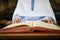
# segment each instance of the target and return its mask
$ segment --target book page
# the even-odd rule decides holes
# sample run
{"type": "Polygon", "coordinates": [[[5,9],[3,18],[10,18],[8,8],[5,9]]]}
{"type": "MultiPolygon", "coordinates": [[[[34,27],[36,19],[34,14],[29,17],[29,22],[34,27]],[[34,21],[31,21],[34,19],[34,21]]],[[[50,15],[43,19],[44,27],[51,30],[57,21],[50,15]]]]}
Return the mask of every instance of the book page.
{"type": "Polygon", "coordinates": [[[23,25],[27,25],[31,27],[32,27],[32,21],[27,21],[25,22],[17,23],[11,24],[3,28],[4,29],[14,27],[23,25]]]}
{"type": "Polygon", "coordinates": [[[35,21],[33,24],[33,27],[37,27],[35,26],[40,27],[51,29],[53,29],[60,30],[60,27],[59,27],[56,25],[43,22],[39,21],[35,21]]]}
{"type": "Polygon", "coordinates": [[[56,25],[43,22],[39,21],[25,21],[27,22],[16,23],[9,25],[3,28],[4,29],[8,28],[15,27],[22,25],[27,25],[32,28],[38,26],[36,27],[41,27],[45,28],[52,29],[60,30],[60,27],[59,27],[56,25]]]}

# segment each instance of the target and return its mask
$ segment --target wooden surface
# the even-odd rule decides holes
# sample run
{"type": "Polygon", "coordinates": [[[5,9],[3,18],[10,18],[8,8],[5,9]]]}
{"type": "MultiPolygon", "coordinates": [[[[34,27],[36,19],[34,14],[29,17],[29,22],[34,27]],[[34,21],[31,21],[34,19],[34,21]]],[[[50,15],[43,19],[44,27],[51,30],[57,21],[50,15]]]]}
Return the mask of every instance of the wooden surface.
{"type": "Polygon", "coordinates": [[[47,34],[45,33],[46,34],[42,33],[43,34],[36,33],[38,34],[30,33],[26,34],[25,32],[25,34],[23,33],[21,34],[0,34],[0,38],[2,36],[60,36],[60,34],[47,34]]]}
{"type": "Polygon", "coordinates": [[[41,34],[26,34],[22,33],[24,34],[0,34],[0,39],[3,40],[9,40],[7,39],[14,40],[39,40],[37,39],[42,40],[48,39],[49,40],[56,39],[56,40],[60,39],[60,34],[43,34],[45,33],[41,34]]]}

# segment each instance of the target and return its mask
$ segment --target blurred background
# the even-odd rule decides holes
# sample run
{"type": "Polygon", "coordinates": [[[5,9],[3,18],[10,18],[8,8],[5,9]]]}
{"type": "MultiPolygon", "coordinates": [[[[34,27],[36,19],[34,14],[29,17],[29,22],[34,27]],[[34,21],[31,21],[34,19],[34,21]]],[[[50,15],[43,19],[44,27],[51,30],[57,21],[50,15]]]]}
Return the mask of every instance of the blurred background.
{"type": "MultiPolygon", "coordinates": [[[[0,0],[0,28],[6,27],[5,26],[10,24],[11,23],[12,17],[14,11],[18,0],[0,0]]],[[[60,0],[50,0],[51,5],[56,17],[57,23],[59,26],[60,24],[60,0]]]]}

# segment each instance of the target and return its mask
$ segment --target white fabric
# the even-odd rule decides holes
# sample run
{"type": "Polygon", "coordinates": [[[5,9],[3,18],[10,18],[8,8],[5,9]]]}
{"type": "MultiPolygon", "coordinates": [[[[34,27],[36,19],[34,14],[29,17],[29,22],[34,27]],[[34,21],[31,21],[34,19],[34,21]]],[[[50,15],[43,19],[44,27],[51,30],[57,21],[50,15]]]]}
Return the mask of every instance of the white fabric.
{"type": "Polygon", "coordinates": [[[48,16],[52,17],[55,21],[56,23],[56,21],[53,10],[52,10],[49,0],[35,0],[34,4],[35,2],[34,11],[31,10],[31,0],[18,0],[17,6],[13,15],[12,22],[15,18],[19,18],[19,16],[33,16],[31,17],[36,16],[48,16]]]}

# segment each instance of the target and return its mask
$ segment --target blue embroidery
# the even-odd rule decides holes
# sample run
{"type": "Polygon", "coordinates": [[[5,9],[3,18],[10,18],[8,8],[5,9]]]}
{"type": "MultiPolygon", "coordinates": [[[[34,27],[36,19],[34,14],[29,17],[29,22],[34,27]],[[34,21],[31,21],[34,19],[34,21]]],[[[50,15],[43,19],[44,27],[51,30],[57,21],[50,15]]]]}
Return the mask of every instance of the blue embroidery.
{"type": "Polygon", "coordinates": [[[22,21],[37,21],[38,20],[43,21],[47,18],[52,18],[50,19],[54,22],[56,21],[51,17],[47,16],[43,16],[39,17],[40,16],[35,17],[27,16],[18,16],[20,17],[22,21]]]}
{"type": "Polygon", "coordinates": [[[33,12],[34,9],[34,0],[31,0],[31,8],[33,12]]]}

